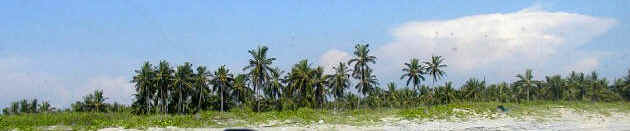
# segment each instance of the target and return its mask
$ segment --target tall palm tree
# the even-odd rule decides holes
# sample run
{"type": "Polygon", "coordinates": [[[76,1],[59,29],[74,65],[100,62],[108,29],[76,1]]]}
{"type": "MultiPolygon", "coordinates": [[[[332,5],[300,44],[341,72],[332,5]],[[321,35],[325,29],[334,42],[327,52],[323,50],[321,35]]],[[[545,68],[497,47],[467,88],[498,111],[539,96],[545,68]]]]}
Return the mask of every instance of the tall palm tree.
{"type": "Polygon", "coordinates": [[[182,65],[177,66],[177,70],[173,79],[173,87],[175,87],[175,94],[178,98],[175,104],[177,105],[177,109],[178,113],[184,113],[185,110],[187,110],[184,104],[187,104],[188,96],[188,94],[189,90],[193,88],[193,80],[194,75],[193,71],[192,66],[193,65],[188,62],[186,62],[182,65]]]}
{"type": "Polygon", "coordinates": [[[248,101],[250,97],[251,91],[247,86],[248,76],[244,74],[238,74],[234,79],[232,88],[234,89],[233,96],[237,99],[235,100],[242,102],[240,103],[244,103],[248,101]]]}
{"type": "Polygon", "coordinates": [[[414,58],[412,58],[409,63],[404,63],[405,67],[403,69],[402,68],[403,74],[400,78],[401,80],[407,78],[406,86],[407,85],[408,87],[411,81],[413,84],[414,89],[418,90],[418,86],[420,83],[420,82],[425,80],[425,78],[423,75],[425,74],[424,70],[425,70],[423,66],[420,63],[418,59],[414,58]]]}
{"type": "Polygon", "coordinates": [[[344,96],[344,91],[350,84],[350,80],[349,82],[350,77],[349,73],[350,71],[347,67],[342,61],[338,65],[333,67],[333,69],[335,72],[335,74],[333,74],[327,77],[328,79],[328,85],[331,89],[332,91],[331,95],[332,94],[336,101],[340,100],[340,98],[344,96]]]}
{"type": "Polygon", "coordinates": [[[205,66],[200,66],[196,68],[197,72],[194,79],[198,97],[197,102],[197,110],[202,109],[202,107],[201,107],[206,101],[206,97],[209,93],[209,85],[210,78],[212,75],[207,69],[205,66]]]}
{"type": "Polygon", "coordinates": [[[271,79],[268,86],[264,89],[265,94],[270,98],[273,100],[277,100],[280,96],[280,91],[283,87],[282,79],[281,77],[284,72],[280,69],[276,67],[271,72],[271,79]]]}
{"type": "Polygon", "coordinates": [[[565,98],[564,93],[566,85],[566,83],[564,79],[559,75],[555,75],[553,76],[545,76],[545,85],[550,89],[549,96],[554,100],[559,100],[565,98]]]}
{"type": "Polygon", "coordinates": [[[220,93],[221,99],[221,112],[223,112],[224,108],[224,94],[226,94],[227,87],[228,89],[230,85],[230,82],[234,81],[233,80],[233,76],[230,72],[230,70],[225,67],[225,65],[221,66],[214,72],[214,77],[212,80],[212,81],[214,84],[215,89],[213,89],[219,93],[220,93]]]}
{"type": "Polygon", "coordinates": [[[135,85],[135,91],[137,92],[136,99],[137,105],[141,106],[138,112],[141,113],[149,113],[152,106],[151,104],[151,100],[154,99],[153,97],[156,92],[155,81],[154,82],[155,78],[156,75],[154,71],[153,66],[148,62],[146,62],[142,65],[140,70],[135,70],[136,75],[133,78],[131,82],[136,84],[135,85]]]}
{"type": "Polygon", "coordinates": [[[522,91],[524,88],[525,92],[527,101],[530,101],[530,93],[532,89],[533,88],[537,87],[539,83],[540,82],[533,79],[532,71],[531,69],[527,69],[525,73],[526,74],[517,74],[515,77],[519,78],[519,80],[515,82],[515,85],[519,87],[521,87],[522,91]]]}
{"type": "Polygon", "coordinates": [[[424,63],[426,66],[426,73],[427,73],[434,79],[432,79],[434,84],[436,82],[440,79],[444,77],[445,73],[445,71],[440,68],[446,68],[447,66],[446,64],[442,64],[444,63],[444,58],[443,60],[442,56],[432,56],[430,61],[425,61],[424,63]]]}
{"type": "Polygon", "coordinates": [[[173,79],[173,77],[174,71],[170,65],[167,61],[161,60],[157,68],[155,80],[156,80],[156,85],[154,86],[157,86],[158,90],[157,94],[159,95],[159,101],[160,99],[159,105],[161,105],[161,111],[164,113],[168,113],[168,104],[170,97],[170,92],[173,79]]]}
{"type": "Polygon", "coordinates": [[[313,79],[314,77],[314,71],[311,67],[307,60],[301,60],[296,64],[292,67],[291,72],[287,75],[288,87],[285,92],[287,97],[297,97],[298,101],[303,105],[308,105],[312,107],[313,103],[311,103],[314,98],[314,89],[313,91],[314,83],[313,79]]]}
{"type": "MultiPolygon", "coordinates": [[[[352,74],[353,78],[358,79],[359,81],[355,88],[363,94],[365,94],[368,92],[362,92],[360,91],[365,91],[364,87],[365,88],[371,87],[373,83],[371,83],[369,79],[372,76],[370,67],[369,68],[369,63],[375,64],[376,62],[376,57],[374,56],[369,55],[369,44],[356,44],[355,47],[353,54],[354,56],[353,58],[349,60],[348,64],[353,66],[354,68],[352,74]]],[[[360,103],[360,99],[358,99],[357,102],[357,108],[359,107],[360,103]]]]}
{"type": "Polygon", "coordinates": [[[313,70],[313,79],[311,79],[313,85],[315,89],[314,90],[314,98],[317,105],[320,105],[320,108],[322,108],[326,99],[326,94],[328,93],[328,89],[326,89],[326,83],[327,83],[326,79],[327,79],[325,74],[324,76],[324,69],[320,66],[319,66],[313,70]]]}
{"type": "MultiPolygon", "coordinates": [[[[248,51],[250,55],[252,58],[249,59],[249,63],[245,68],[244,66],[243,70],[249,70],[248,76],[249,74],[253,83],[254,93],[256,96],[258,91],[259,86],[266,86],[265,82],[270,79],[270,73],[273,69],[271,65],[275,59],[276,58],[268,58],[267,55],[268,48],[265,46],[259,46],[258,48],[254,49],[248,51]]],[[[257,99],[257,101],[256,108],[258,112],[260,109],[260,103],[257,99]]]]}

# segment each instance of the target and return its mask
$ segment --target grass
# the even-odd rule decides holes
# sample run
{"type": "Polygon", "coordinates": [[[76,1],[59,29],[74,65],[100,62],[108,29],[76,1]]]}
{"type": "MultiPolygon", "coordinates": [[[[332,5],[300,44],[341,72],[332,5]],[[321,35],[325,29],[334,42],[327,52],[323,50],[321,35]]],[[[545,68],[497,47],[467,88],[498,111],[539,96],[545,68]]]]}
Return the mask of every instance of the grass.
{"type": "Polygon", "coordinates": [[[630,104],[625,102],[613,102],[607,103],[599,102],[595,103],[591,102],[568,102],[534,101],[536,102],[520,103],[474,102],[463,102],[427,107],[422,107],[403,109],[392,109],[388,108],[368,109],[338,111],[318,109],[301,108],[297,110],[289,111],[252,112],[251,110],[239,109],[234,109],[224,113],[216,111],[208,111],[191,115],[135,115],[128,113],[96,113],[74,112],[47,113],[0,116],[0,130],[14,129],[27,130],[41,130],[50,126],[56,126],[78,130],[93,130],[110,127],[116,127],[145,129],[151,127],[166,127],[170,126],[179,127],[233,127],[268,126],[304,126],[319,122],[320,120],[328,124],[340,124],[361,126],[362,125],[371,125],[380,122],[382,118],[393,117],[407,119],[422,119],[427,120],[450,119],[454,118],[461,119],[465,119],[471,116],[476,115],[492,114],[497,112],[496,107],[501,104],[510,110],[506,114],[511,116],[518,117],[528,115],[543,116],[548,115],[551,108],[570,108],[580,111],[584,111],[596,113],[607,114],[612,111],[619,112],[630,112],[630,104]]]}

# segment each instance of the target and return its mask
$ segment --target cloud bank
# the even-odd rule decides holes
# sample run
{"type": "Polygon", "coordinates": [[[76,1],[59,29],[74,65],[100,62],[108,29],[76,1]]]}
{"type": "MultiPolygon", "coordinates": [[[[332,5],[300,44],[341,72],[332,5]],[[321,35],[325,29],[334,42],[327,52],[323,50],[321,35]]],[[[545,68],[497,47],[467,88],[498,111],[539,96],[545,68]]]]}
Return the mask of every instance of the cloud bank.
{"type": "Polygon", "coordinates": [[[106,102],[116,102],[129,104],[132,98],[131,94],[135,93],[132,88],[133,84],[129,82],[129,78],[121,76],[100,76],[80,78],[74,78],[69,76],[58,74],[53,74],[46,72],[32,71],[32,69],[36,69],[38,64],[27,57],[19,56],[0,57],[0,74],[4,74],[0,78],[0,83],[3,83],[0,87],[0,96],[3,96],[0,100],[0,108],[7,107],[10,102],[22,99],[38,99],[41,101],[49,101],[55,108],[67,108],[72,103],[78,100],[97,89],[102,89],[107,98],[106,102]]]}
{"type": "MultiPolygon", "coordinates": [[[[597,67],[599,62],[598,57],[588,57],[591,52],[583,52],[579,55],[573,53],[582,45],[603,34],[618,23],[615,19],[597,17],[574,13],[545,11],[539,8],[527,8],[516,12],[474,15],[445,20],[413,21],[405,23],[391,30],[394,40],[376,49],[374,55],[380,58],[375,67],[378,75],[387,80],[397,80],[403,63],[413,57],[427,60],[432,55],[439,55],[444,56],[449,67],[446,69],[449,75],[461,80],[471,77],[481,77],[488,76],[493,79],[497,77],[501,80],[512,79],[514,74],[522,72],[527,68],[532,68],[540,74],[559,73],[556,69],[570,69],[584,71],[591,70],[597,67]]],[[[334,54],[345,54],[337,52],[334,54]]]]}
{"type": "Polygon", "coordinates": [[[339,62],[347,62],[351,57],[351,55],[349,53],[335,49],[333,49],[327,51],[319,57],[319,62],[320,66],[324,67],[327,74],[328,73],[332,73],[333,71],[332,67],[338,65],[339,62]]]}

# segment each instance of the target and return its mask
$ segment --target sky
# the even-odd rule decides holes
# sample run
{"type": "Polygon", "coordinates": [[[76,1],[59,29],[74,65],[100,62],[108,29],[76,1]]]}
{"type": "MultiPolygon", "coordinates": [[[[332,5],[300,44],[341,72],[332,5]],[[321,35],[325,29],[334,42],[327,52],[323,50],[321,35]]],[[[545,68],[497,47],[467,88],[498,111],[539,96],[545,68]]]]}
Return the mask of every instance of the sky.
{"type": "MultiPolygon", "coordinates": [[[[514,75],[532,68],[536,79],[543,79],[546,74],[566,74],[572,70],[584,72],[596,71],[610,80],[624,76],[630,67],[630,36],[630,2],[626,0],[596,1],[586,0],[520,1],[473,1],[466,0],[444,1],[299,1],[171,1],[127,0],[93,1],[70,0],[56,1],[21,0],[0,2],[0,107],[6,107],[10,102],[20,99],[37,99],[50,101],[55,107],[64,108],[93,90],[102,89],[109,101],[128,104],[132,101],[133,85],[130,81],[134,71],[145,61],[156,63],[163,59],[177,65],[188,61],[196,66],[204,65],[214,70],[221,65],[228,66],[238,74],[249,58],[247,51],[260,45],[270,47],[269,56],[277,58],[273,65],[286,70],[303,58],[328,69],[333,64],[350,59],[354,45],[358,43],[369,43],[372,54],[377,57],[377,63],[373,66],[381,84],[392,82],[405,85],[400,79],[402,64],[412,58],[426,60],[432,55],[444,56],[448,65],[446,79],[459,85],[472,76],[492,82],[505,81],[516,81],[514,75]]],[[[432,84],[429,79],[423,84],[432,84]]]]}

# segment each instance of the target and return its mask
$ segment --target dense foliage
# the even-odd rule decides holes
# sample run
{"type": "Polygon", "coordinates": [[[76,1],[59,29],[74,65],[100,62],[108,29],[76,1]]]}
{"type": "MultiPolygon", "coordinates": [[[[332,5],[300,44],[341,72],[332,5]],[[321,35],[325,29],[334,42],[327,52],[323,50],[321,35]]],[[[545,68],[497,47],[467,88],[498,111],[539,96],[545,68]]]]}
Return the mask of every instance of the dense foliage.
{"type": "MultiPolygon", "coordinates": [[[[446,59],[440,56],[431,56],[426,62],[414,57],[403,65],[401,78],[407,86],[399,87],[393,82],[381,85],[374,74],[371,65],[376,63],[377,57],[370,55],[369,45],[359,44],[355,46],[352,59],[334,65],[330,74],[326,74],[323,67],[314,65],[306,59],[298,62],[286,73],[273,65],[275,58],[267,56],[269,49],[263,45],[249,51],[251,58],[242,70],[243,74],[234,74],[228,66],[223,65],[212,71],[203,66],[195,67],[188,62],[174,66],[166,61],[160,61],[157,66],[145,61],[137,71],[131,82],[135,84],[134,102],[128,107],[117,103],[111,104],[107,103],[102,91],[98,90],[72,105],[70,111],[85,112],[119,112],[129,108],[133,114],[180,114],[195,113],[205,110],[226,111],[234,108],[251,110],[256,112],[278,110],[296,110],[304,107],[309,108],[350,109],[357,108],[378,107],[399,108],[441,105],[457,102],[496,102],[517,103],[542,100],[561,101],[608,101],[630,100],[630,69],[625,77],[617,79],[611,83],[605,78],[600,78],[596,71],[588,74],[580,72],[572,72],[567,76],[554,75],[545,76],[543,80],[536,80],[532,70],[527,69],[524,73],[513,76],[518,81],[512,82],[487,83],[485,79],[471,78],[459,87],[454,87],[452,82],[439,83],[446,74],[446,59]],[[431,79],[431,84],[423,84],[427,79],[431,79]]],[[[44,112],[53,110],[47,102],[38,105],[36,100],[30,102],[23,100],[12,103],[10,107],[3,109],[3,114],[14,114],[44,112]]]]}
{"type": "Polygon", "coordinates": [[[533,70],[527,70],[522,74],[515,75],[516,81],[512,83],[502,82],[495,84],[489,84],[484,80],[472,78],[467,81],[459,88],[454,87],[453,82],[438,83],[446,74],[444,69],[447,65],[444,58],[440,56],[432,56],[426,61],[415,58],[404,64],[401,80],[405,80],[408,87],[397,87],[393,81],[381,88],[370,64],[376,63],[376,57],[370,55],[369,45],[357,44],[353,53],[354,57],[347,62],[341,62],[335,65],[331,74],[325,74],[323,67],[313,65],[307,60],[301,60],[286,73],[271,64],[277,59],[267,56],[269,48],[263,46],[250,50],[251,59],[243,70],[246,74],[232,74],[227,66],[222,66],[212,73],[207,72],[204,66],[198,66],[196,73],[190,64],[179,65],[174,69],[164,60],[156,67],[146,61],[137,72],[132,82],[136,84],[136,98],[132,106],[136,113],[190,113],[208,109],[217,110],[228,110],[232,108],[249,108],[255,111],[284,110],[294,110],[302,107],[315,108],[323,108],[346,109],[365,107],[411,107],[429,105],[446,104],[461,101],[523,102],[536,100],[599,101],[617,101],[623,99],[630,100],[630,70],[627,77],[616,80],[612,85],[604,78],[599,78],[597,73],[593,72],[587,75],[579,72],[573,72],[568,76],[563,77],[559,75],[546,76],[544,80],[534,80],[533,70]],[[429,78],[433,82],[428,86],[421,83],[429,78]],[[355,92],[349,91],[350,87],[354,87],[355,92]]]}
{"type": "Polygon", "coordinates": [[[30,100],[24,99],[23,100],[12,102],[9,107],[2,109],[2,113],[7,115],[12,114],[34,113],[49,112],[51,112],[57,109],[52,107],[49,103],[50,102],[45,101],[38,105],[38,101],[39,100],[35,99],[30,100]]]}

